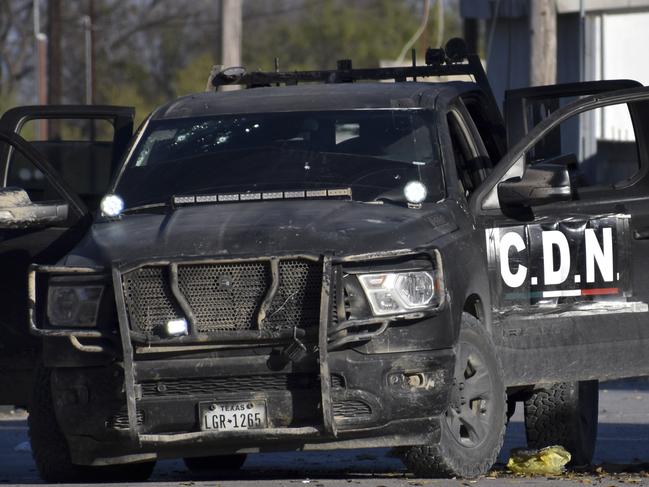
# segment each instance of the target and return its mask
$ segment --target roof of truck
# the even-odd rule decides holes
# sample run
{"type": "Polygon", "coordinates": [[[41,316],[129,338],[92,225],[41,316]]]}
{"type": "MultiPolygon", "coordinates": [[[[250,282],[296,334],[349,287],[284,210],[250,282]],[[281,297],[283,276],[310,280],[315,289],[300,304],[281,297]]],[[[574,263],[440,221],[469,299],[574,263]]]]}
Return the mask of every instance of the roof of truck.
{"type": "Polygon", "coordinates": [[[233,91],[200,93],[184,96],[158,108],[153,114],[152,119],[157,120],[244,113],[264,113],[298,111],[312,111],[370,109],[417,108],[424,106],[431,107],[431,100],[443,95],[447,97],[480,88],[473,82],[452,81],[432,83],[418,82],[403,82],[383,83],[371,82],[319,84],[307,84],[291,86],[263,87],[233,91]]]}

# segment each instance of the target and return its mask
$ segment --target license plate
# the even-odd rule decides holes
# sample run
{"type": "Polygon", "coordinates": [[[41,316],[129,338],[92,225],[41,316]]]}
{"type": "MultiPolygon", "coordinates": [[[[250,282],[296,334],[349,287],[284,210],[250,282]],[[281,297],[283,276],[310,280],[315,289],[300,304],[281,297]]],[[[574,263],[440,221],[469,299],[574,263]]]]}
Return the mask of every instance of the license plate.
{"type": "Polygon", "coordinates": [[[219,402],[203,403],[199,404],[199,411],[201,422],[201,429],[209,431],[223,431],[242,430],[267,428],[266,401],[245,401],[243,402],[219,402]]]}

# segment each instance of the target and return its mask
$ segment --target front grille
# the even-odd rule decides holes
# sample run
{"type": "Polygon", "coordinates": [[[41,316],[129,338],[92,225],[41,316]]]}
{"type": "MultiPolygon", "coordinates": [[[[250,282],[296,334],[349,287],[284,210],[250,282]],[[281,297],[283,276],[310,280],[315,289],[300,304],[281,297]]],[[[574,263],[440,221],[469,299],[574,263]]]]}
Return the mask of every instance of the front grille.
{"type": "MultiPolygon", "coordinates": [[[[202,264],[182,264],[178,266],[178,288],[193,311],[197,333],[209,333],[231,331],[258,330],[257,318],[260,308],[272,285],[270,262],[266,261],[202,264]]],[[[322,277],[322,263],[299,259],[279,260],[279,283],[276,294],[268,309],[262,327],[268,331],[288,330],[296,326],[303,328],[318,326],[322,277]]],[[[122,283],[126,306],[132,329],[148,335],[161,334],[161,329],[169,320],[185,318],[171,290],[169,266],[146,266],[123,274],[122,283]]]]}
{"type": "Polygon", "coordinates": [[[212,395],[218,393],[264,392],[306,390],[319,388],[319,380],[317,374],[272,374],[270,375],[257,375],[225,377],[187,378],[155,381],[141,383],[143,397],[177,396],[194,395],[212,395]]]}
{"type": "Polygon", "coordinates": [[[343,419],[352,418],[357,418],[355,419],[371,416],[372,412],[370,405],[360,400],[348,400],[346,401],[335,401],[333,404],[333,413],[335,418],[343,419]]]}
{"type": "Polygon", "coordinates": [[[171,291],[165,267],[144,267],[123,275],[123,289],[127,308],[133,328],[147,334],[153,333],[155,327],[160,326],[170,320],[181,316],[181,311],[174,298],[171,291]]]}
{"type": "Polygon", "coordinates": [[[271,283],[271,275],[269,267],[259,262],[252,263],[207,265],[193,265],[179,266],[178,273],[179,287],[193,311],[200,332],[249,330],[256,328],[256,317],[258,309],[262,302],[271,283]]]}

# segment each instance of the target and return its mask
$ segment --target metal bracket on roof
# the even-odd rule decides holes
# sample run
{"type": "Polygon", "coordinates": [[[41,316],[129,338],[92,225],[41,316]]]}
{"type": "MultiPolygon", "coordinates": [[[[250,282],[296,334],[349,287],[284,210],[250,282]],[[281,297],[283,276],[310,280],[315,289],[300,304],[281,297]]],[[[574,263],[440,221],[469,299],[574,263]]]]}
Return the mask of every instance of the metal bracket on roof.
{"type": "MultiPolygon", "coordinates": [[[[397,82],[404,82],[410,79],[415,80],[420,77],[461,76],[465,75],[473,76],[475,80],[487,94],[491,92],[484,69],[478,55],[468,53],[466,45],[462,39],[452,38],[443,48],[435,49],[429,48],[426,52],[426,65],[417,66],[413,55],[413,66],[360,69],[353,69],[351,60],[338,60],[336,70],[323,70],[283,72],[277,69],[272,72],[246,72],[244,68],[236,67],[222,69],[218,72],[213,68],[209,82],[215,88],[228,85],[242,85],[248,88],[277,86],[282,85],[295,85],[299,83],[349,83],[362,80],[371,81],[393,80],[397,82]]],[[[278,63],[276,59],[276,68],[278,63]]]]}

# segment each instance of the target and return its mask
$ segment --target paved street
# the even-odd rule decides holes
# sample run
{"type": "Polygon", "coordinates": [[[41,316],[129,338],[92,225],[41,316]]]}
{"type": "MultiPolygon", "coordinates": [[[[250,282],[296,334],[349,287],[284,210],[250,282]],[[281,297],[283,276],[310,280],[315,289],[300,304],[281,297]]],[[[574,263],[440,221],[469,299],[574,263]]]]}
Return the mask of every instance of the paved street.
{"type": "MultiPolygon", "coordinates": [[[[390,487],[394,486],[461,485],[491,486],[502,485],[582,485],[587,484],[607,486],[649,484],[649,477],[641,472],[649,470],[649,382],[640,381],[605,384],[600,390],[599,434],[595,462],[602,467],[598,472],[568,475],[560,479],[516,478],[502,472],[502,464],[495,469],[493,476],[474,481],[437,481],[417,479],[407,475],[400,461],[389,456],[388,450],[355,450],[343,452],[274,454],[258,454],[249,457],[242,472],[231,478],[198,477],[187,472],[181,461],[164,461],[159,463],[149,484],[155,486],[170,485],[193,486],[230,486],[243,487],[263,485],[301,485],[319,487],[353,486],[390,487]]],[[[1,423],[0,448],[0,483],[23,484],[40,483],[31,458],[24,419],[6,417],[1,423]]],[[[526,445],[520,409],[510,424],[500,462],[505,462],[511,448],[526,445]]]]}

